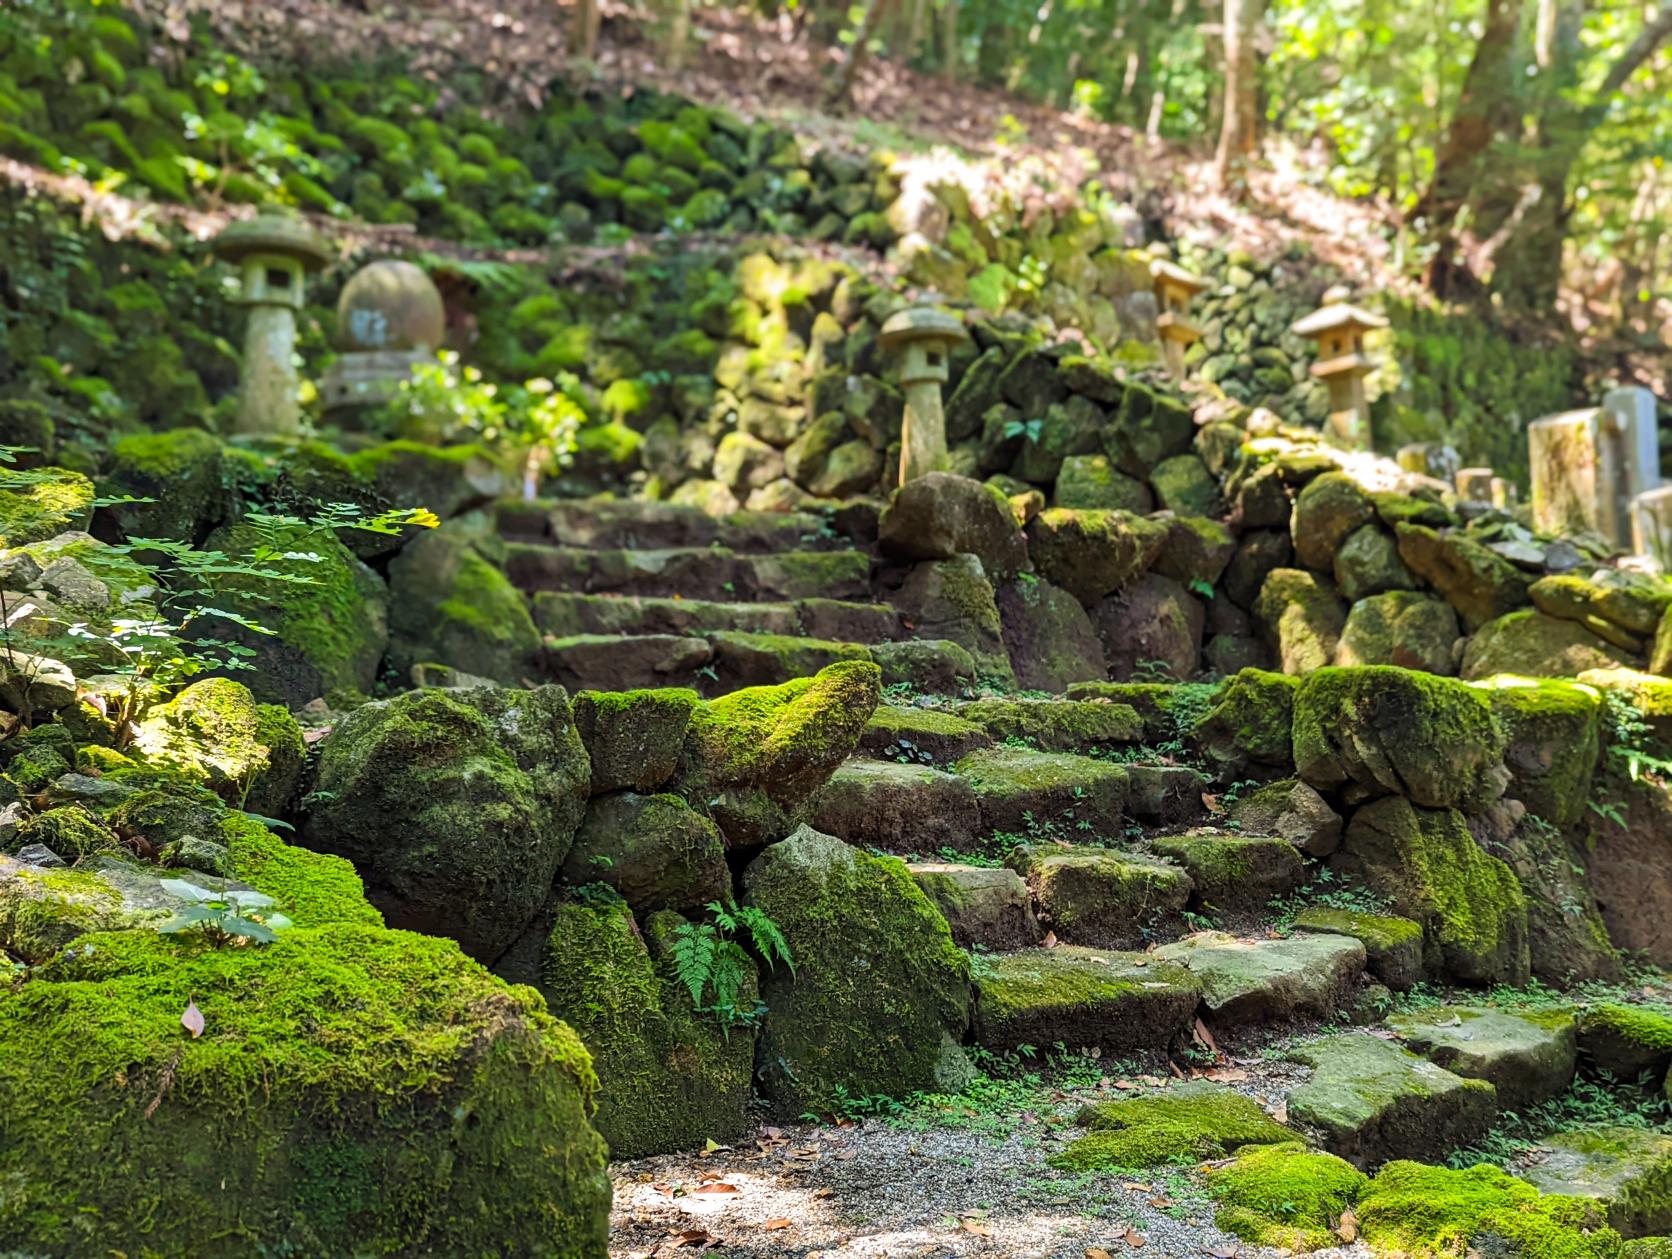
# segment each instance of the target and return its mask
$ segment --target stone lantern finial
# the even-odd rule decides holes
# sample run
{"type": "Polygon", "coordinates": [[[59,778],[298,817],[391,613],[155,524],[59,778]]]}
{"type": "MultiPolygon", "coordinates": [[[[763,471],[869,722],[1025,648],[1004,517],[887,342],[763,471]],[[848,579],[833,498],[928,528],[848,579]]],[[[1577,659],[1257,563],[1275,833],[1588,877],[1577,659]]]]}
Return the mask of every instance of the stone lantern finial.
{"type": "Polygon", "coordinates": [[[410,375],[414,365],[428,360],[444,341],[446,314],[440,291],[423,270],[409,261],[386,259],[368,264],[347,281],[339,298],[337,344],[341,352],[320,385],[326,413],[336,419],[387,402],[410,375]]]}
{"type": "Polygon", "coordinates": [[[1184,356],[1188,346],[1201,339],[1201,332],[1187,317],[1193,295],[1209,287],[1207,281],[1169,261],[1158,258],[1150,262],[1150,272],[1159,309],[1157,330],[1162,342],[1164,360],[1171,376],[1180,383],[1187,377],[1184,356]]]}
{"type": "Polygon", "coordinates": [[[1330,397],[1329,431],[1347,446],[1360,449],[1370,449],[1370,417],[1362,381],[1376,366],[1364,351],[1363,339],[1365,332],[1387,326],[1386,318],[1350,304],[1348,290],[1338,285],[1326,291],[1322,308],[1294,323],[1291,331],[1318,341],[1318,359],[1311,368],[1312,375],[1326,383],[1330,397]]]}
{"type": "Polygon", "coordinates": [[[966,335],[958,316],[934,307],[919,306],[900,311],[887,320],[879,333],[879,345],[901,355],[900,379],[905,395],[900,474],[900,485],[945,466],[947,449],[941,387],[948,380],[950,352],[966,335]]]}
{"type": "Polygon", "coordinates": [[[234,428],[237,433],[291,436],[299,430],[298,377],[294,363],[297,312],[304,306],[304,273],[320,270],[331,257],[321,239],[299,218],[274,211],[264,211],[255,218],[230,224],[211,242],[215,256],[241,269],[239,304],[249,307],[240,388],[240,405],[234,428]]]}

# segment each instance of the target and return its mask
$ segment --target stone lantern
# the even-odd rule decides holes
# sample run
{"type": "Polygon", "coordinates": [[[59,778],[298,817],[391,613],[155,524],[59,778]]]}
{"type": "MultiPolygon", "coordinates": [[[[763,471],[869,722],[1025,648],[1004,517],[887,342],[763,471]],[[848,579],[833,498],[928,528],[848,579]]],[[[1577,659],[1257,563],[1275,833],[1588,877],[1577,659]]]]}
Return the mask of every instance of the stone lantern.
{"type": "Polygon", "coordinates": [[[300,218],[265,211],[254,219],[237,222],[224,229],[212,242],[214,255],[241,269],[241,288],[238,303],[249,308],[240,387],[240,404],[234,428],[236,433],[291,436],[299,431],[298,375],[294,363],[297,312],[304,306],[304,274],[321,269],[331,259],[324,243],[300,218]]]}
{"type": "Polygon", "coordinates": [[[322,380],[321,392],[326,414],[339,421],[387,402],[410,376],[413,366],[428,361],[441,346],[445,333],[445,311],[440,291],[420,267],[403,260],[379,260],[361,269],[344,285],[338,304],[337,346],[341,353],[322,380]]]}
{"type": "Polygon", "coordinates": [[[1164,259],[1155,259],[1150,264],[1150,272],[1159,309],[1157,330],[1162,343],[1164,360],[1171,376],[1180,383],[1187,377],[1184,355],[1189,346],[1201,339],[1201,332],[1188,318],[1189,306],[1194,295],[1209,286],[1203,279],[1164,259]]]}
{"type": "Polygon", "coordinates": [[[885,321],[878,338],[883,349],[899,353],[901,361],[899,376],[905,395],[900,472],[900,485],[945,467],[947,449],[941,387],[948,380],[950,352],[966,335],[957,315],[922,305],[900,311],[885,321]]]}
{"type": "Polygon", "coordinates": [[[1369,410],[1362,381],[1376,366],[1364,351],[1363,339],[1366,332],[1387,326],[1387,319],[1348,303],[1346,289],[1337,287],[1325,292],[1323,307],[1294,324],[1291,331],[1318,341],[1318,357],[1310,372],[1328,386],[1330,399],[1329,431],[1342,443],[1352,448],[1369,449],[1371,444],[1369,410]]]}

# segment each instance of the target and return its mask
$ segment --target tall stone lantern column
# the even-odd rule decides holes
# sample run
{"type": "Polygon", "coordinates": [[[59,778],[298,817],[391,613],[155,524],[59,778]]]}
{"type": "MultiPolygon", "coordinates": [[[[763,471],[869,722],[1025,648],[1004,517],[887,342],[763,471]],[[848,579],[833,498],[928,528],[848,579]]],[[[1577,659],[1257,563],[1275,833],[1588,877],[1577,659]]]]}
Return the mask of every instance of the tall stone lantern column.
{"type": "Polygon", "coordinates": [[[1370,416],[1363,381],[1376,365],[1363,348],[1364,333],[1387,326],[1387,319],[1348,303],[1348,290],[1337,286],[1324,293],[1324,306],[1293,324],[1292,332],[1318,341],[1318,359],[1311,367],[1312,375],[1326,383],[1330,398],[1329,432],[1348,447],[1367,450],[1371,447],[1370,416]]]}
{"type": "Polygon", "coordinates": [[[233,428],[235,433],[292,436],[300,430],[299,377],[294,364],[297,313],[304,307],[304,274],[321,269],[331,258],[322,240],[300,219],[274,212],[264,212],[255,218],[228,225],[211,244],[216,256],[239,269],[242,278],[238,303],[248,308],[238,413],[233,428]]]}
{"type": "Polygon", "coordinates": [[[923,305],[900,311],[887,320],[879,333],[879,344],[886,350],[900,354],[899,378],[905,393],[900,474],[901,485],[933,471],[943,470],[948,456],[941,388],[948,379],[950,351],[967,336],[957,315],[923,305]]]}
{"type": "Polygon", "coordinates": [[[1164,361],[1174,381],[1182,382],[1186,379],[1185,354],[1190,345],[1201,339],[1201,332],[1189,318],[1189,309],[1192,298],[1208,286],[1205,280],[1164,259],[1157,258],[1150,263],[1150,272],[1159,309],[1157,331],[1162,343],[1164,361]]]}

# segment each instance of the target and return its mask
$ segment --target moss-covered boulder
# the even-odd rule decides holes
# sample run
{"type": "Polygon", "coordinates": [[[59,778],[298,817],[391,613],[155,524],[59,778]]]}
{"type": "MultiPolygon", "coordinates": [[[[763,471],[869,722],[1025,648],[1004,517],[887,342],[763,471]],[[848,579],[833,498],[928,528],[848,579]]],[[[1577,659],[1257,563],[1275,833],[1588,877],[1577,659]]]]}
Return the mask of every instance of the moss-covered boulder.
{"type": "Polygon", "coordinates": [[[1337,586],[1346,600],[1353,602],[1386,592],[1415,590],[1419,583],[1399,557],[1395,538],[1387,531],[1373,525],[1366,525],[1350,533],[1341,543],[1335,554],[1332,571],[1337,586]]]}
{"type": "Polygon", "coordinates": [[[266,817],[281,815],[295,798],[307,752],[301,727],[284,707],[257,703],[247,687],[232,679],[213,678],[196,681],[165,702],[150,708],[135,726],[134,745],[150,764],[163,766],[214,789],[225,798],[266,817]]]}
{"type": "Polygon", "coordinates": [[[1345,472],[1327,472],[1310,480],[1295,499],[1290,526],[1297,557],[1306,568],[1327,574],[1332,571],[1338,550],[1350,535],[1375,519],[1375,512],[1368,494],[1345,472]]]}
{"type": "Polygon", "coordinates": [[[982,836],[981,811],[970,782],[952,773],[903,758],[892,761],[853,758],[843,763],[819,793],[812,820],[817,829],[860,846],[902,854],[972,851],[982,836]]]}
{"type": "Polygon", "coordinates": [[[1251,1244],[1282,1248],[1301,1253],[1335,1246],[1344,1234],[1338,1231],[1343,1219],[1368,1184],[1368,1177],[1343,1159],[1327,1153],[1311,1151],[1299,1141],[1288,1141],[1244,1148],[1233,1161],[1207,1169],[1206,1190],[1215,1203],[1215,1225],[1251,1244]]]}
{"type": "Polygon", "coordinates": [[[1106,761],[1067,753],[1042,753],[1023,747],[1001,745],[975,751],[955,763],[953,770],[973,786],[980,808],[983,828],[1019,837],[1037,831],[1075,837],[1112,837],[1120,832],[1128,785],[1124,768],[1106,761]]]}
{"type": "Polygon", "coordinates": [[[1165,964],[1141,954],[1113,952],[1063,945],[1050,948],[1030,948],[982,959],[978,976],[973,1039],[985,1049],[996,1052],[1060,1044],[1078,1048],[1094,1047],[1110,1055],[1165,1049],[1174,1037],[1186,1032],[1197,1008],[1200,983],[1182,966],[1165,964]]]}
{"type": "Polygon", "coordinates": [[[881,670],[869,661],[845,661],[827,666],[816,675],[776,686],[748,688],[705,703],[692,711],[676,773],[668,788],[708,811],[719,825],[729,847],[757,847],[783,838],[793,830],[825,782],[853,751],[880,698],[881,670]]]}
{"type": "Polygon", "coordinates": [[[1154,837],[1150,846],[1161,856],[1185,869],[1194,885],[1192,907],[1225,914],[1262,914],[1272,899],[1288,895],[1306,879],[1305,863],[1296,847],[1284,839],[1269,837],[1203,834],[1154,837]]]}
{"type": "Polygon", "coordinates": [[[1010,851],[1006,864],[1026,880],[1045,923],[1065,942],[1107,948],[1134,948],[1154,938],[1163,938],[1179,927],[1193,887],[1186,872],[1164,861],[1111,848],[1023,844],[1010,851]]]}
{"type": "Polygon", "coordinates": [[[1365,968],[1365,951],[1355,938],[1299,935],[1288,939],[1247,939],[1216,931],[1198,932],[1156,950],[1156,957],[1185,966],[1202,982],[1204,1007],[1219,1026],[1286,1020],[1301,1016],[1332,1019],[1365,968]]]}
{"type": "Polygon", "coordinates": [[[302,835],[310,848],[350,858],[366,879],[369,896],[393,924],[456,938],[473,957],[492,962],[516,939],[543,900],[570,848],[588,795],[590,767],[564,692],[555,686],[523,691],[485,687],[455,691],[417,691],[363,706],[342,720],[322,745],[319,768],[302,835]]]}
{"type": "Polygon", "coordinates": [[[1522,886],[1528,906],[1529,949],[1533,976],[1556,985],[1599,981],[1614,982],[1623,975],[1623,959],[1612,941],[1585,868],[1587,854],[1579,837],[1529,815],[1506,835],[1494,831],[1494,853],[1507,864],[1522,886]]]}
{"type": "Polygon", "coordinates": [[[1594,689],[1558,680],[1500,675],[1484,681],[1481,687],[1506,738],[1504,762],[1511,776],[1507,794],[1522,801],[1530,813],[1557,827],[1568,827],[1584,817],[1598,757],[1601,703],[1594,689]]]}
{"type": "Polygon", "coordinates": [[[675,773],[691,714],[700,702],[696,692],[681,687],[621,692],[581,691],[573,699],[574,719],[592,766],[591,790],[597,794],[629,788],[641,792],[653,791],[667,782],[675,773]]]}
{"type": "Polygon", "coordinates": [[[1509,777],[1503,766],[1503,740],[1485,694],[1457,682],[1391,666],[1350,669],[1330,667],[1305,679],[1295,697],[1293,743],[1298,776],[1322,790],[1335,790],[1349,783],[1370,794],[1395,793],[1432,808],[1483,809],[1501,796],[1509,777]]]}
{"type": "Polygon", "coordinates": [[[1143,482],[1116,470],[1105,455],[1071,455],[1063,459],[1052,493],[1052,506],[1070,510],[1119,510],[1145,514],[1154,507],[1154,497],[1143,482]]]}
{"type": "Polygon", "coordinates": [[[129,497],[155,500],[150,502],[118,503],[109,509],[117,525],[126,536],[196,541],[224,518],[230,505],[220,440],[201,429],[186,428],[126,436],[112,446],[110,468],[100,485],[103,493],[111,498],[129,497]]]}
{"type": "Polygon", "coordinates": [[[982,728],[996,741],[1025,743],[1042,751],[1086,753],[1138,742],[1143,738],[1144,724],[1135,710],[1128,705],[1113,703],[1028,699],[1005,699],[987,698],[963,704],[956,708],[957,716],[982,728]]]}
{"type": "Polygon", "coordinates": [[[1328,582],[1300,569],[1274,568],[1266,575],[1253,608],[1267,640],[1277,656],[1283,673],[1304,674],[1332,663],[1346,622],[1346,609],[1334,588],[1328,582]]]}
{"type": "Polygon", "coordinates": [[[610,1197],[604,1147],[590,1123],[596,1077],[578,1037],[551,1017],[532,990],[506,987],[462,956],[453,942],[366,926],[291,928],[265,948],[215,948],[139,930],[86,936],[0,1004],[0,1091],[8,1134],[0,1158],[9,1192],[0,1208],[0,1246],[63,1255],[133,1250],[140,1220],[147,1254],[182,1257],[202,1253],[206,1237],[226,1256],[418,1252],[462,1258],[501,1249],[554,1257],[604,1251],[610,1197]],[[181,1013],[193,1004],[202,1013],[205,1030],[195,1038],[181,1031],[181,1013]]]}
{"type": "Polygon", "coordinates": [[[90,521],[95,494],[93,483],[81,473],[59,468],[41,468],[22,474],[32,482],[0,494],[0,547],[18,547],[47,540],[67,531],[86,529],[90,521]]]}
{"type": "Polygon", "coordinates": [[[1289,1141],[1295,1134],[1264,1111],[1252,1099],[1217,1084],[1197,1080],[1155,1095],[1087,1106],[1079,1119],[1091,1131],[1048,1160],[1052,1166],[1071,1171],[1098,1171],[1121,1168],[1136,1169],[1219,1158],[1247,1146],[1260,1146],[1289,1141]]]}
{"type": "Polygon", "coordinates": [[[1310,906],[1295,915],[1294,928],[1305,932],[1351,936],[1365,947],[1368,973],[1393,991],[1408,991],[1423,979],[1423,932],[1420,922],[1397,916],[1320,906],[1310,906]]]}
{"type": "Polygon", "coordinates": [[[1167,526],[1127,512],[1078,511],[1053,509],[1040,513],[1027,527],[1030,554],[1041,575],[1077,598],[1087,609],[1131,583],[1153,564],[1166,542],[1167,526]]]}
{"type": "Polygon", "coordinates": [[[955,642],[970,653],[981,677],[1007,689],[1013,682],[1012,667],[1004,641],[994,588],[977,556],[966,554],[943,560],[921,562],[914,566],[892,598],[906,624],[927,639],[955,642]]]}
{"type": "Polygon", "coordinates": [[[762,997],[767,1006],[758,1055],[761,1089],[780,1114],[833,1110],[844,1098],[958,1088],[967,1078],[968,1064],[959,1046],[970,1017],[971,980],[968,956],[955,946],[946,923],[899,860],[871,855],[804,826],[789,837],[766,848],[743,872],[744,900],[776,921],[796,963],[793,976],[781,968],[763,976],[762,997]]]}
{"type": "Polygon", "coordinates": [[[1525,983],[1530,974],[1526,899],[1517,878],[1503,861],[1482,849],[1457,811],[1418,809],[1402,797],[1388,797],[1359,808],[1349,821],[1340,850],[1330,860],[1331,868],[1386,898],[1395,913],[1422,923],[1425,941],[1425,963],[1431,972],[1472,984],[1525,983]]]}
{"type": "Polygon", "coordinates": [[[945,560],[964,553],[977,556],[989,578],[995,582],[1012,577],[1027,565],[1028,554],[1023,535],[1003,493],[990,485],[946,472],[932,472],[900,487],[891,497],[878,522],[878,542],[885,553],[905,560],[945,560]]]}
{"type": "Polygon", "coordinates": [[[1672,1134],[1618,1126],[1560,1133],[1541,1141],[1541,1159],[1519,1173],[1522,1178],[1546,1193],[1561,1193],[1597,1204],[1610,1226],[1627,1238],[1672,1230],[1672,1134]]]}
{"type": "Polygon", "coordinates": [[[994,592],[1003,638],[1018,689],[1061,693],[1072,684],[1106,678],[1107,670],[1102,645],[1083,605],[1069,592],[1032,574],[1021,574],[1014,580],[1000,584],[994,592]]]}
{"type": "Polygon", "coordinates": [[[1200,670],[1206,613],[1201,601],[1179,582],[1152,572],[1141,575],[1126,589],[1101,601],[1092,611],[1092,620],[1102,641],[1110,675],[1122,681],[1137,676],[1161,676],[1183,681],[1193,678],[1200,670]]]}
{"type": "Polygon", "coordinates": [[[1589,670],[1632,668],[1639,662],[1632,654],[1607,642],[1576,622],[1551,617],[1534,609],[1515,610],[1483,624],[1469,640],[1461,664],[1461,677],[1472,680],[1503,674],[1550,677],[1575,677],[1589,670]]]}
{"type": "MultiPolygon", "coordinates": [[[[599,1082],[595,1123],[613,1158],[634,1158],[703,1146],[704,1141],[730,1142],[746,1132],[756,1034],[746,1018],[729,1027],[715,1011],[698,1011],[674,964],[670,946],[687,920],[669,912],[650,916],[640,926],[622,902],[570,902],[560,905],[541,960],[539,987],[555,1015],[572,1027],[591,1054],[599,1082]]],[[[737,1010],[753,1011],[759,991],[754,963],[746,961],[737,992],[737,1010]]]]}
{"type": "Polygon", "coordinates": [[[1439,1259],[1473,1250],[1521,1259],[1614,1259],[1620,1252],[1620,1236],[1602,1223],[1595,1205],[1578,1198],[1545,1193],[1493,1166],[1482,1164],[1462,1171],[1399,1160],[1384,1167],[1360,1198],[1357,1213],[1361,1237],[1373,1248],[1423,1259],[1439,1259]]]}
{"type": "Polygon", "coordinates": [[[1447,676],[1456,676],[1458,665],[1459,626],[1454,611],[1443,601],[1409,591],[1393,591],[1362,598],[1350,607],[1333,662],[1342,666],[1392,665],[1447,676]]]}
{"type": "Polygon", "coordinates": [[[1585,1011],[1579,1023],[1578,1046],[1587,1070],[1629,1081],[1644,1075],[1658,1077],[1672,1065],[1672,1010],[1658,1007],[1606,1002],[1585,1011]]]}
{"type": "Polygon", "coordinates": [[[1205,587],[1212,587],[1218,582],[1236,551],[1236,541],[1226,526],[1208,517],[1184,515],[1166,521],[1168,532],[1166,542],[1152,569],[1156,574],[1174,579],[1199,592],[1205,587]]]}
{"type": "Polygon", "coordinates": [[[1312,1077],[1293,1091],[1289,1099],[1290,1116],[1321,1131],[1327,1148],[1363,1168],[1396,1158],[1434,1158],[1478,1140],[1488,1130],[1495,1114],[1495,1090],[1489,1082],[1462,1078],[1386,1040],[1366,1034],[1342,1033],[1305,1041],[1289,1051],[1291,1059],[1314,1069],[1312,1077]]]}
{"type": "Polygon", "coordinates": [[[1586,810],[1582,840],[1586,885],[1595,896],[1611,942],[1626,953],[1639,951],[1658,966],[1672,964],[1672,789],[1645,774],[1634,781],[1622,766],[1606,765],[1607,769],[1596,774],[1592,797],[1599,807],[1586,810]]]}
{"type": "Polygon", "coordinates": [[[729,896],[732,882],[721,837],[713,822],[678,796],[665,793],[649,795],[626,791],[592,796],[562,869],[562,880],[574,887],[603,883],[614,889],[639,917],[664,909],[692,912],[729,896]]]}
{"type": "Polygon", "coordinates": [[[361,694],[371,689],[387,643],[386,592],[381,579],[349,552],[330,530],[301,526],[266,527],[244,522],[214,531],[206,544],[237,561],[280,576],[232,573],[216,578],[216,600],[267,630],[259,633],[222,621],[205,621],[205,628],[238,642],[248,651],[246,681],[258,699],[297,708],[313,699],[335,693],[361,694]]]}
{"type": "Polygon", "coordinates": [[[467,528],[451,525],[425,531],[406,545],[390,564],[388,600],[388,665],[400,679],[409,678],[414,665],[437,663],[512,686],[538,672],[541,641],[524,599],[467,528]]]}
{"type": "Polygon", "coordinates": [[[1396,526],[1399,555],[1409,569],[1437,589],[1462,618],[1466,630],[1472,631],[1527,604],[1530,579],[1512,564],[1473,539],[1457,531],[1442,532],[1421,524],[1403,523],[1396,526]]]}
{"type": "Polygon", "coordinates": [[[1212,694],[1212,704],[1188,732],[1224,779],[1240,777],[1252,765],[1285,770],[1294,765],[1292,728],[1295,699],[1300,681],[1292,675],[1245,667],[1212,694]]]}
{"type": "Polygon", "coordinates": [[[1577,1058],[1576,1019],[1570,1011],[1521,1011],[1475,1006],[1437,1006],[1391,1017],[1389,1024],[1408,1047],[1458,1075],[1494,1084],[1501,1108],[1517,1111],[1565,1092],[1573,1079],[1577,1058]]]}
{"type": "Polygon", "coordinates": [[[1252,836],[1274,836],[1286,841],[1309,857],[1327,857],[1339,847],[1343,820],[1313,787],[1296,779],[1284,779],[1257,787],[1237,797],[1229,806],[1230,816],[1244,834],[1252,836]]]}

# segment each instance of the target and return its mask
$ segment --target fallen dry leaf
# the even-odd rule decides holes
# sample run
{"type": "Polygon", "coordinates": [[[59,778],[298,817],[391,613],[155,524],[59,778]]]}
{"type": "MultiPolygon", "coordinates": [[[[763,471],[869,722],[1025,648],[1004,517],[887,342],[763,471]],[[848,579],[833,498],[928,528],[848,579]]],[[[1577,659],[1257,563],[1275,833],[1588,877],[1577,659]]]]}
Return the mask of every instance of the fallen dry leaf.
{"type": "Polygon", "coordinates": [[[188,1004],[181,1016],[180,1023],[190,1034],[193,1039],[199,1038],[203,1034],[206,1025],[204,1016],[195,1004],[195,1000],[189,999],[188,1004]]]}
{"type": "Polygon", "coordinates": [[[1221,1067],[1215,1067],[1202,1072],[1203,1077],[1209,1080],[1228,1083],[1248,1081],[1253,1077],[1248,1071],[1239,1068],[1221,1067]]]}
{"type": "Polygon", "coordinates": [[[1099,1247],[1090,1247],[1085,1249],[1084,1254],[1084,1259],[1112,1259],[1110,1252],[1103,1248],[1099,1247]]]}
{"type": "Polygon", "coordinates": [[[789,1218],[777,1217],[763,1221],[762,1229],[766,1231],[777,1231],[792,1227],[793,1223],[789,1218]]]}
{"type": "Polygon", "coordinates": [[[1149,1200],[1149,1205],[1159,1209],[1164,1209],[1174,1205],[1174,1201],[1165,1196],[1158,1196],[1149,1200]]]}
{"type": "Polygon", "coordinates": [[[1271,1109],[1270,1114],[1273,1120],[1280,1124],[1286,1124],[1288,1121],[1288,1111],[1286,1102],[1280,1101],[1271,1109]]]}
{"type": "Polygon", "coordinates": [[[1048,931],[1045,936],[1042,942],[1043,947],[1048,948],[1046,949],[1058,947],[1058,940],[1053,931],[1048,931]]]}
{"type": "Polygon", "coordinates": [[[1147,1245],[1147,1238],[1135,1228],[1129,1228],[1124,1235],[1124,1241],[1130,1249],[1141,1249],[1147,1245]]]}
{"type": "Polygon", "coordinates": [[[735,1194],[741,1192],[736,1186],[725,1182],[716,1181],[703,1184],[691,1191],[694,1194],[735,1194]]]}
{"type": "Polygon", "coordinates": [[[1220,1053],[1218,1046],[1206,1024],[1198,1017],[1195,1021],[1193,1029],[1193,1038],[1206,1049],[1217,1057],[1220,1053]]]}
{"type": "Polygon", "coordinates": [[[1338,1237],[1345,1243],[1352,1243],[1357,1239],[1358,1231],[1356,1216],[1351,1207],[1347,1207],[1343,1211],[1335,1230],[1338,1237]]]}
{"type": "Polygon", "coordinates": [[[1236,1259],[1241,1253],[1240,1245],[1236,1243],[1221,1243],[1217,1244],[1204,1245],[1203,1249],[1206,1254],[1213,1256],[1217,1259],[1236,1259]]]}
{"type": "Polygon", "coordinates": [[[1141,1192],[1153,1192],[1153,1185],[1142,1182],[1123,1182],[1121,1187],[1126,1190],[1141,1192]]]}

